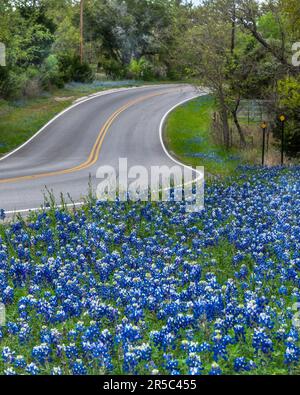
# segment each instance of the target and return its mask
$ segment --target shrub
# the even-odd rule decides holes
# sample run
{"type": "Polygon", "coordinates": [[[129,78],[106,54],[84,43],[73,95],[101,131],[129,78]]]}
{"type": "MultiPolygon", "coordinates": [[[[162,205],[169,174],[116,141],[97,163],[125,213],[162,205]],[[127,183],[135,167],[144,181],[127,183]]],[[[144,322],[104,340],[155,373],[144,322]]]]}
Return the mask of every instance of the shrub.
{"type": "Polygon", "coordinates": [[[101,61],[101,65],[104,71],[110,78],[114,79],[118,79],[123,78],[125,77],[127,73],[127,69],[121,63],[114,59],[105,59],[101,61]]]}
{"type": "Polygon", "coordinates": [[[47,89],[52,86],[56,86],[60,88],[64,87],[64,83],[63,76],[60,70],[60,67],[58,58],[54,55],[49,55],[45,60],[42,66],[41,71],[41,81],[44,88],[47,89]]]}
{"type": "Polygon", "coordinates": [[[133,59],[131,62],[129,66],[129,74],[131,78],[146,80],[150,80],[154,79],[155,72],[154,71],[154,66],[147,60],[143,57],[139,60],[133,59]]]}
{"type": "Polygon", "coordinates": [[[59,66],[60,74],[64,82],[69,82],[73,81],[78,82],[92,82],[94,79],[94,74],[89,64],[85,63],[81,64],[79,56],[60,55],[59,59],[59,66]]]}
{"type": "Polygon", "coordinates": [[[31,67],[27,68],[23,76],[22,96],[32,98],[40,95],[42,91],[42,84],[40,70],[34,67],[31,67]]]}
{"type": "Polygon", "coordinates": [[[128,75],[129,78],[138,79],[140,79],[142,73],[141,62],[137,61],[136,59],[132,59],[129,66],[128,75]]]}
{"type": "Polygon", "coordinates": [[[0,67],[0,97],[7,99],[11,99],[19,97],[25,94],[24,92],[28,78],[24,72],[20,69],[13,70],[8,67],[0,67]]]}
{"type": "Polygon", "coordinates": [[[159,79],[166,78],[167,74],[167,67],[156,61],[152,62],[143,57],[138,60],[134,59],[133,58],[129,66],[128,73],[128,78],[139,79],[147,81],[155,79],[159,79]]]}

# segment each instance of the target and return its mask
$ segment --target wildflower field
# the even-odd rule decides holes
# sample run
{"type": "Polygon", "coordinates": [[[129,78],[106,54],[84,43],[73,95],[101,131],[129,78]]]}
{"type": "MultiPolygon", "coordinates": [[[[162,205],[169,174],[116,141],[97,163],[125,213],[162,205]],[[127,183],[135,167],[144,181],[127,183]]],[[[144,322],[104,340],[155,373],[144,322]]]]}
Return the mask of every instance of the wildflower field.
{"type": "Polygon", "coordinates": [[[6,323],[0,330],[0,374],[196,374],[299,374],[300,345],[296,303],[300,301],[300,167],[286,169],[243,168],[243,175],[221,181],[212,181],[207,185],[205,210],[199,213],[186,213],[184,203],[100,203],[89,201],[82,209],[70,210],[52,208],[48,211],[33,214],[27,219],[0,226],[0,298],[6,309],[6,323]]]}

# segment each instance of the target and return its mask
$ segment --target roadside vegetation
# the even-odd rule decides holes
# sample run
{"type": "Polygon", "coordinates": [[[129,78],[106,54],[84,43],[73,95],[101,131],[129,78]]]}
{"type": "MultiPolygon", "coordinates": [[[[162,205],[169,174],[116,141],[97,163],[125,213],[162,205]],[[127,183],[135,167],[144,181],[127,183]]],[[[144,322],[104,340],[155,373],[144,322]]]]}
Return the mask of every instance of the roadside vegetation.
{"type": "MultiPolygon", "coordinates": [[[[286,117],[284,150],[287,158],[299,158],[300,146],[300,123],[299,114],[300,98],[299,56],[292,46],[300,40],[300,6],[298,0],[263,1],[253,0],[209,0],[195,6],[190,2],[174,0],[73,0],[2,0],[0,6],[0,40],[6,47],[6,67],[0,67],[0,99],[12,102],[31,98],[35,99],[73,82],[80,83],[90,83],[101,80],[187,81],[198,80],[211,91],[216,100],[216,113],[214,130],[218,130],[219,143],[227,150],[232,150],[231,127],[239,138],[239,150],[252,151],[252,140],[247,140],[247,130],[238,115],[245,100],[259,103],[275,143],[280,145],[281,131],[280,114],[286,117]]],[[[19,131],[12,125],[11,132],[15,134],[19,131]]],[[[23,138],[12,137],[18,142],[23,138]]],[[[20,128],[20,137],[25,132],[20,128]]],[[[9,131],[9,123],[4,127],[9,131]]]]}
{"type": "MultiPolygon", "coordinates": [[[[245,138],[247,142],[247,149],[241,149],[239,136],[235,128],[234,121],[229,118],[230,138],[230,148],[226,149],[222,143],[222,137],[216,121],[217,107],[216,101],[213,96],[208,95],[200,97],[185,104],[174,110],[169,116],[166,123],[164,133],[164,142],[171,155],[175,157],[182,162],[190,166],[204,166],[207,175],[218,176],[216,177],[234,175],[241,165],[260,165],[262,162],[262,135],[261,126],[263,114],[257,112],[249,113],[249,104],[245,106],[245,111],[241,111],[238,115],[239,122],[245,132],[245,138]]],[[[280,151],[271,133],[266,135],[266,142],[265,163],[270,166],[280,164],[280,151]]],[[[288,162],[288,158],[284,159],[288,162]]]]}
{"type": "Polygon", "coordinates": [[[221,145],[214,141],[212,130],[212,121],[213,115],[216,110],[216,104],[214,99],[210,96],[205,96],[192,101],[176,109],[168,118],[164,133],[164,138],[166,146],[170,153],[183,163],[192,166],[204,166],[206,173],[214,175],[228,175],[233,173],[236,168],[240,163],[240,159],[238,155],[238,150],[231,149],[227,150],[221,145]]]}

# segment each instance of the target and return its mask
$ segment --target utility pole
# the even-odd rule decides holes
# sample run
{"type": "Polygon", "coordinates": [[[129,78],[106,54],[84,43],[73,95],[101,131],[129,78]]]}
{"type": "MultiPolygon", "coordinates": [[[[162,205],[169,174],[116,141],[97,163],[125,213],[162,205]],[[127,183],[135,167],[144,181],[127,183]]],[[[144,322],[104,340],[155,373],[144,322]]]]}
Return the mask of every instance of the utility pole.
{"type": "Polygon", "coordinates": [[[83,64],[84,56],[84,0],[80,0],[80,60],[81,64],[83,64]]]}

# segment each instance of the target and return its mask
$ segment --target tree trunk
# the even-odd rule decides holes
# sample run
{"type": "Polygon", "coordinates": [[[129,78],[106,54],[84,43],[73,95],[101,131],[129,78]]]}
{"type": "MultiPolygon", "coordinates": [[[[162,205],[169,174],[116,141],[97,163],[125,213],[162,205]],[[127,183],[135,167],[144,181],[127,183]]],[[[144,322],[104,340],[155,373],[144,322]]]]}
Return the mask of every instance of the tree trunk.
{"type": "Polygon", "coordinates": [[[230,148],[230,132],[228,118],[228,113],[224,98],[222,94],[220,96],[220,113],[222,122],[223,132],[223,138],[225,147],[228,149],[230,148]]]}
{"type": "Polygon", "coordinates": [[[234,121],[235,124],[239,134],[240,138],[240,142],[242,147],[245,148],[246,146],[246,141],[244,133],[242,128],[239,122],[237,114],[237,110],[232,110],[232,114],[234,121]]]}

